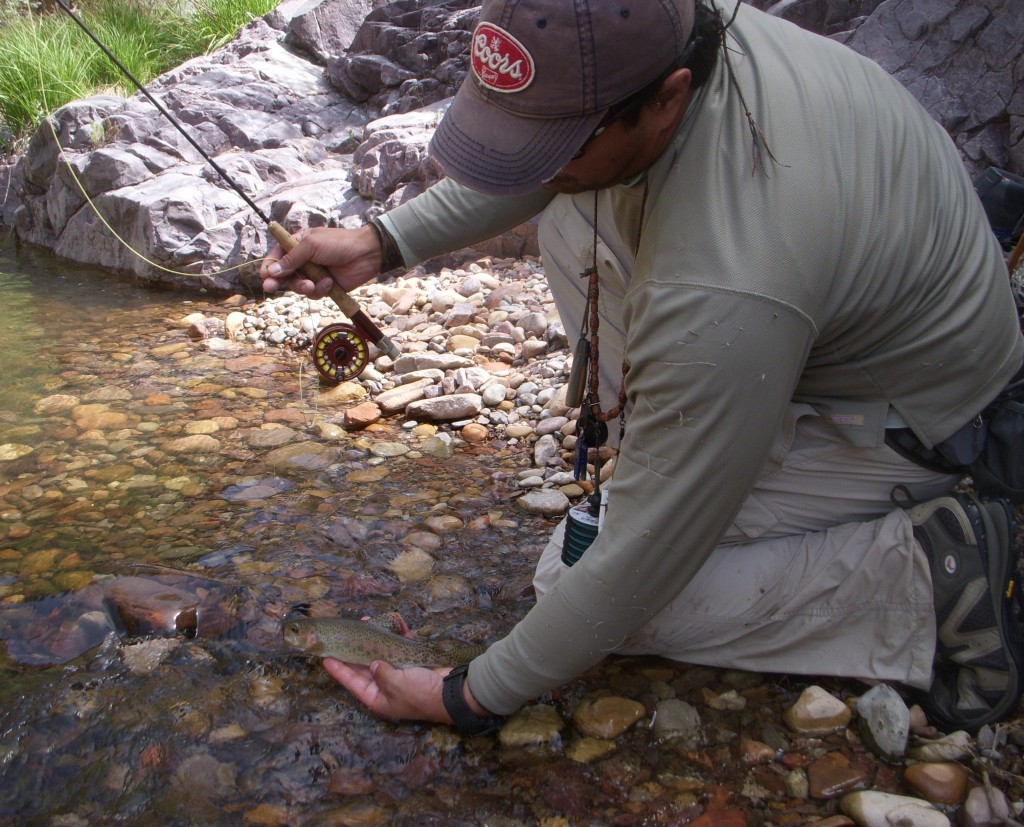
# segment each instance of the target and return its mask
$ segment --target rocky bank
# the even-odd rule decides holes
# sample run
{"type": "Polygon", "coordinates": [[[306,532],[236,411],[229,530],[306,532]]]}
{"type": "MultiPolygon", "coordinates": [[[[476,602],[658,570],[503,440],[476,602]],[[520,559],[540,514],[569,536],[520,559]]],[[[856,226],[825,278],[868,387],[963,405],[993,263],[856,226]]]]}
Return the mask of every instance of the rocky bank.
{"type": "MultiPolygon", "coordinates": [[[[479,7],[468,0],[402,0],[384,5],[377,0],[287,0],[274,11],[244,27],[233,42],[214,54],[194,59],[154,81],[149,88],[270,218],[295,231],[314,226],[352,226],[422,191],[442,174],[425,154],[429,136],[466,72],[466,47],[479,7]]],[[[101,95],[60,108],[40,127],[22,154],[0,165],[0,225],[10,226],[22,241],[49,248],[69,260],[119,271],[147,281],[226,292],[255,288],[255,261],[269,248],[264,223],[147,100],[137,94],[129,99],[101,95]]],[[[874,59],[903,82],[955,138],[969,171],[976,176],[990,165],[1024,173],[1023,4],[1015,0],[756,0],[755,5],[845,43],[874,59]]],[[[532,230],[526,225],[482,251],[515,257],[536,252],[532,230]]]]}

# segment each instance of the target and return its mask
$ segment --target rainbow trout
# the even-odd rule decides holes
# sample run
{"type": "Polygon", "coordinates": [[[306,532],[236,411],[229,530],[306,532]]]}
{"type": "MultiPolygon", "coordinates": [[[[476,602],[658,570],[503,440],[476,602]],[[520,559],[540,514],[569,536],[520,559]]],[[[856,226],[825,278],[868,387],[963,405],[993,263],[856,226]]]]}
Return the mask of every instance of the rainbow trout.
{"type": "Polygon", "coordinates": [[[453,666],[470,661],[485,650],[485,646],[466,644],[450,641],[431,643],[413,640],[387,630],[371,622],[338,617],[322,618],[305,617],[284,621],[282,628],[283,638],[290,647],[307,654],[338,659],[349,663],[367,665],[378,659],[397,667],[421,666],[426,667],[453,666]]]}

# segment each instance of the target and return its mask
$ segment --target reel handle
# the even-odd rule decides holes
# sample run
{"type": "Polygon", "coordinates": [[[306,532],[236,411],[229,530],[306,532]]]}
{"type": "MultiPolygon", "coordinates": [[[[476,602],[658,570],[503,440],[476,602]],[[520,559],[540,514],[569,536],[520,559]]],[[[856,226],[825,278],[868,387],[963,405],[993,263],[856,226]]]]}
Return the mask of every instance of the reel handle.
{"type": "MultiPolygon", "coordinates": [[[[352,297],[333,280],[327,267],[309,261],[300,269],[315,282],[327,278],[333,281],[329,296],[339,308],[367,338],[393,359],[397,359],[400,355],[399,349],[365,314],[356,300],[352,297]]],[[[268,223],[270,232],[286,253],[297,247],[298,240],[275,220],[268,223]]]]}

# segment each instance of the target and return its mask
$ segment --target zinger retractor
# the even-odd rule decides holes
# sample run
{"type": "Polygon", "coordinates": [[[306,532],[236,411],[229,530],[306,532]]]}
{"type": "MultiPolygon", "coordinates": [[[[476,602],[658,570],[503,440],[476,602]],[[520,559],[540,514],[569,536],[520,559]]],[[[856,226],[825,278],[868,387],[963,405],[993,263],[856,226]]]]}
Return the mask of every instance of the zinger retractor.
{"type": "Polygon", "coordinates": [[[312,353],[315,367],[321,378],[330,383],[335,384],[353,379],[360,375],[369,363],[369,348],[366,339],[355,326],[342,323],[334,323],[320,329],[313,340],[312,353]]]}

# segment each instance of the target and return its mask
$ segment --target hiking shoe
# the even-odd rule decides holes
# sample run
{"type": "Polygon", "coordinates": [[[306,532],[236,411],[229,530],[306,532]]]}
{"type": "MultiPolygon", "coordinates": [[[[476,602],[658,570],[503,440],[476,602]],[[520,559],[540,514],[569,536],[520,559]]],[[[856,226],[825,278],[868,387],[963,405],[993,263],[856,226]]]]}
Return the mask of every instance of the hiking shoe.
{"type": "Polygon", "coordinates": [[[931,722],[941,728],[974,730],[1008,716],[1016,707],[1021,694],[1024,669],[1024,646],[1014,608],[1015,572],[1019,552],[1012,509],[1007,501],[997,499],[982,501],[969,494],[957,494],[920,504],[907,512],[914,526],[914,535],[930,560],[937,625],[937,640],[932,685],[921,704],[931,722]]]}

